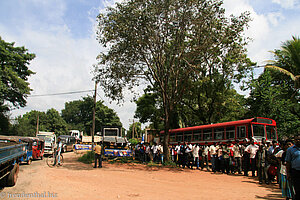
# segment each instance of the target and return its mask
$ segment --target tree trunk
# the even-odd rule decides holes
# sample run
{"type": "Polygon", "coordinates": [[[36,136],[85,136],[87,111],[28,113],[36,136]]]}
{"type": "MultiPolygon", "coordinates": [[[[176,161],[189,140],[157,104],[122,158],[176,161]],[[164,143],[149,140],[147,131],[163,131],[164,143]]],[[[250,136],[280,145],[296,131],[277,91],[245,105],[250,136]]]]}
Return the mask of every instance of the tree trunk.
{"type": "Polygon", "coordinates": [[[164,107],[165,117],[164,122],[165,120],[164,129],[164,133],[163,137],[164,139],[163,143],[164,159],[165,161],[169,161],[170,159],[170,153],[168,145],[169,139],[170,120],[170,114],[172,110],[171,107],[170,102],[168,102],[166,97],[164,94],[163,99],[164,107]]]}

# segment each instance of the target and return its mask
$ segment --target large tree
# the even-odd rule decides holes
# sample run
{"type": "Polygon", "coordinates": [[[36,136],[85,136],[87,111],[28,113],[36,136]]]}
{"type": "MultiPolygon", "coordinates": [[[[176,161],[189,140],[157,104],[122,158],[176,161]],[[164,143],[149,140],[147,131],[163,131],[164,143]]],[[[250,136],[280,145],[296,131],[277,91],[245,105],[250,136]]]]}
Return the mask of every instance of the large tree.
{"type": "Polygon", "coordinates": [[[218,72],[229,78],[241,78],[250,63],[246,55],[245,42],[243,32],[249,20],[249,15],[244,13],[237,17],[226,18],[221,0],[166,0],[160,1],[131,0],[116,4],[116,8],[108,8],[106,12],[98,15],[98,39],[101,44],[108,47],[108,51],[99,55],[99,63],[96,68],[96,79],[99,80],[107,95],[113,99],[119,99],[123,97],[124,88],[132,89],[140,84],[140,80],[146,80],[159,95],[163,102],[164,124],[164,148],[167,160],[169,151],[167,147],[168,135],[172,113],[188,90],[188,81],[191,76],[203,71],[205,76],[218,72]]]}
{"type": "MultiPolygon", "coordinates": [[[[93,114],[93,108],[94,102],[92,96],[86,96],[81,100],[77,100],[65,103],[65,107],[62,111],[62,116],[68,124],[70,129],[77,129],[83,131],[87,134],[91,133],[93,114]]],[[[103,101],[96,101],[95,126],[95,132],[101,132],[101,127],[106,126],[123,126],[119,118],[114,110],[109,108],[103,104],[103,101]]]]}
{"type": "Polygon", "coordinates": [[[12,106],[13,107],[24,107],[26,104],[26,98],[30,93],[31,89],[30,89],[28,81],[28,77],[34,73],[28,68],[30,61],[34,59],[35,54],[31,53],[24,47],[15,47],[14,44],[16,43],[11,43],[5,42],[0,36],[0,117],[1,121],[0,126],[0,132],[6,132],[8,127],[8,114],[12,106]]]}

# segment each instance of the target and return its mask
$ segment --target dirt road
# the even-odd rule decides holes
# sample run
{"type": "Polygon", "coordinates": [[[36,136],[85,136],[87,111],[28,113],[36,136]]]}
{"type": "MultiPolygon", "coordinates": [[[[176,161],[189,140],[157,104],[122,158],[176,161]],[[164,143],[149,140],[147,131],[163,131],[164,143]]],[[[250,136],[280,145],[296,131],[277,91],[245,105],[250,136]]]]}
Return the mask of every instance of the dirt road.
{"type": "Polygon", "coordinates": [[[30,165],[21,165],[17,185],[11,188],[6,188],[1,191],[0,196],[1,199],[61,199],[65,200],[72,199],[78,199],[89,200],[93,199],[108,200],[112,199],[129,200],[127,199],[140,200],[178,199],[182,200],[207,199],[225,200],[231,199],[282,199],[278,185],[259,185],[257,180],[249,177],[234,175],[213,174],[210,172],[187,169],[183,171],[176,169],[162,169],[146,167],[142,165],[114,164],[110,164],[104,163],[103,169],[95,169],[90,165],[81,163],[77,161],[78,155],[72,152],[64,154],[65,163],[62,167],[50,168],[46,165],[45,160],[35,161],[30,165]]]}

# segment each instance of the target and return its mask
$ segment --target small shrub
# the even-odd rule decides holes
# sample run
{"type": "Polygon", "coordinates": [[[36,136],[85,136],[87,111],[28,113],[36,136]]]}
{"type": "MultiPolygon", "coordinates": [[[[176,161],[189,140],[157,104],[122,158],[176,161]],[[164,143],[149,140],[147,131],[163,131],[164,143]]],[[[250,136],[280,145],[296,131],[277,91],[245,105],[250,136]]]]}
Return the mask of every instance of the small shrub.
{"type": "Polygon", "coordinates": [[[78,158],[78,161],[88,164],[93,163],[94,161],[95,153],[92,151],[87,151],[85,154],[78,158]]]}

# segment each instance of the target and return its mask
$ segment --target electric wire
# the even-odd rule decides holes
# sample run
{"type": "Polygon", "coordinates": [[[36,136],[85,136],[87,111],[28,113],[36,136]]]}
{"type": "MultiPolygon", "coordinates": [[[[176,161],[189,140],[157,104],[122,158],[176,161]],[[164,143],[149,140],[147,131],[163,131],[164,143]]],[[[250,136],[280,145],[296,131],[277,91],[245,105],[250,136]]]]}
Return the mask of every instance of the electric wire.
{"type": "Polygon", "coordinates": [[[40,97],[53,96],[64,95],[75,94],[82,93],[91,92],[95,90],[84,90],[82,91],[76,91],[68,92],[56,93],[48,94],[34,95],[30,95],[27,97],[40,97]]]}

